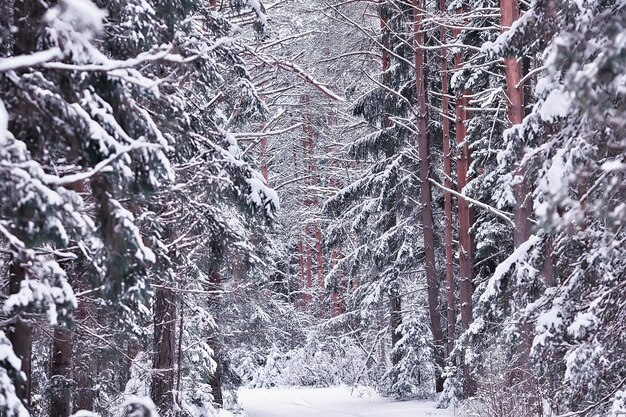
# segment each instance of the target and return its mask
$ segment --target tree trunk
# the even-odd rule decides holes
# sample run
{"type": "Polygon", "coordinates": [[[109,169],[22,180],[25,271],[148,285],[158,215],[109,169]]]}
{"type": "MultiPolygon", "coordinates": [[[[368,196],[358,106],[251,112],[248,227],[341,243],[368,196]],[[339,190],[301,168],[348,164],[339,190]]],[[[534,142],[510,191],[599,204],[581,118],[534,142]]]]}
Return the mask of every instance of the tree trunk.
{"type": "MultiPolygon", "coordinates": [[[[89,354],[93,352],[83,351],[83,348],[92,344],[91,336],[86,336],[80,332],[74,332],[74,339],[72,345],[72,370],[76,384],[75,395],[73,399],[73,412],[80,410],[93,410],[93,406],[95,389],[93,376],[96,372],[94,361],[98,360],[89,354]]],[[[93,328],[94,323],[90,322],[90,318],[93,317],[92,313],[95,313],[93,304],[86,300],[82,300],[78,305],[74,313],[74,322],[81,326],[85,326],[93,328]]],[[[87,287],[78,285],[75,289],[81,292],[87,290],[87,287]]],[[[130,373],[130,363],[126,370],[129,374],[125,374],[127,380],[130,373]]]]}
{"type": "MultiPolygon", "coordinates": [[[[515,171],[516,183],[514,187],[514,192],[516,203],[513,211],[515,227],[513,234],[514,245],[516,249],[530,237],[531,227],[529,216],[532,209],[529,189],[529,185],[526,179],[526,171],[519,163],[515,171]]],[[[524,103],[523,90],[521,85],[521,67],[514,56],[504,59],[505,66],[506,86],[508,101],[507,115],[510,125],[522,124],[524,115],[524,103]]],[[[513,379],[511,383],[516,385],[523,391],[528,401],[537,401],[532,393],[533,387],[528,379],[530,373],[528,362],[530,353],[533,328],[529,323],[522,323],[520,330],[520,340],[516,347],[517,359],[517,365],[515,371],[511,373],[513,379]]],[[[519,17],[517,0],[500,0],[502,30],[506,32],[519,17]]],[[[520,143],[518,147],[518,162],[523,158],[523,148],[520,143]]]]}
{"type": "MultiPolygon", "coordinates": [[[[446,355],[450,354],[454,346],[455,339],[456,313],[454,274],[453,241],[452,220],[452,196],[450,192],[444,192],[444,220],[445,224],[444,229],[446,267],[446,281],[447,287],[446,291],[447,301],[447,342],[446,355]]],[[[444,186],[450,190],[452,187],[452,180],[450,138],[449,103],[448,95],[449,89],[449,84],[447,54],[447,48],[443,47],[441,50],[442,57],[441,61],[442,93],[442,117],[443,147],[444,161],[443,165],[444,175],[444,186]]],[[[442,25],[440,29],[441,41],[445,46],[447,29],[442,25]]],[[[446,8],[446,0],[440,0],[440,11],[445,14],[446,8]]]]}
{"type": "MultiPolygon", "coordinates": [[[[222,370],[221,361],[219,357],[221,348],[218,331],[216,328],[209,341],[209,345],[214,353],[214,359],[217,365],[215,372],[210,382],[214,403],[222,408],[224,404],[223,400],[222,377],[222,370]]],[[[210,277],[210,281],[212,285],[211,290],[215,291],[219,289],[221,282],[221,276],[218,264],[214,265],[210,277]]],[[[215,316],[216,324],[218,318],[215,316]]]]}
{"type": "Polygon", "coordinates": [[[51,383],[52,387],[50,401],[50,417],[69,417],[70,413],[70,385],[69,381],[70,361],[72,347],[71,342],[71,333],[69,329],[64,328],[57,326],[55,328],[52,342],[51,363],[51,383]]]}
{"type": "MultiPolygon", "coordinates": [[[[459,263],[460,281],[459,285],[460,289],[459,297],[460,301],[461,325],[463,331],[467,330],[473,319],[472,306],[472,281],[473,277],[472,270],[473,255],[472,244],[472,237],[470,232],[472,221],[472,211],[466,199],[458,198],[458,207],[460,259],[459,263]]],[[[458,192],[462,193],[468,181],[468,172],[471,161],[469,149],[466,139],[467,130],[464,123],[467,119],[466,105],[467,101],[464,90],[458,93],[455,107],[456,111],[455,133],[457,145],[461,145],[461,152],[457,162],[457,186],[458,192]]],[[[462,70],[463,64],[463,53],[457,53],[454,58],[456,71],[462,70]]],[[[460,29],[455,29],[455,36],[460,35],[460,29]]],[[[461,8],[458,13],[463,13],[461,8]]]]}
{"type": "MultiPolygon", "coordinates": [[[[12,344],[14,353],[21,361],[21,371],[25,374],[26,378],[24,381],[20,381],[15,384],[16,394],[29,409],[31,403],[31,391],[32,385],[31,378],[32,348],[33,336],[31,326],[29,322],[19,317],[12,326],[8,333],[8,337],[12,344]]],[[[21,282],[25,279],[26,271],[21,265],[19,259],[13,256],[9,268],[9,288],[10,294],[16,294],[20,289],[21,282]]]]}
{"type": "MultiPolygon", "coordinates": [[[[473,286],[473,243],[471,233],[471,227],[473,219],[473,213],[467,200],[459,197],[458,202],[459,244],[459,305],[462,331],[466,331],[473,320],[472,302],[473,286]]],[[[458,91],[455,106],[455,133],[457,145],[461,147],[460,154],[457,160],[457,189],[460,194],[468,183],[468,174],[471,158],[466,136],[467,132],[465,124],[467,117],[466,107],[467,103],[466,91],[458,91]]],[[[463,364],[462,369],[464,380],[464,393],[466,397],[473,395],[476,387],[468,366],[463,364]]],[[[462,52],[458,52],[454,57],[455,71],[462,71],[464,56],[462,52]]],[[[461,29],[453,29],[453,35],[458,38],[461,33],[461,29]]],[[[459,7],[456,14],[464,14],[464,9],[459,7]]]]}
{"type": "Polygon", "coordinates": [[[401,359],[401,355],[398,352],[394,351],[402,337],[402,333],[398,329],[402,322],[402,318],[401,299],[398,288],[393,288],[390,292],[389,300],[390,304],[390,326],[391,330],[392,352],[391,358],[392,366],[398,365],[401,359]]]}
{"type": "Polygon", "coordinates": [[[268,152],[268,140],[266,136],[262,136],[260,144],[261,164],[261,172],[263,177],[268,184],[269,182],[269,172],[267,152],[268,152]]]}
{"type": "MultiPolygon", "coordinates": [[[[514,210],[514,220],[516,226],[514,232],[514,244],[516,248],[526,241],[530,235],[530,222],[528,219],[531,212],[531,202],[529,196],[529,186],[525,178],[525,171],[522,167],[518,167],[515,174],[519,182],[514,186],[514,192],[516,200],[516,204],[514,210]]],[[[520,83],[521,77],[521,68],[515,57],[509,57],[504,60],[505,65],[506,85],[508,100],[508,118],[511,125],[521,124],[524,116],[523,93],[520,83]]],[[[507,31],[517,19],[519,14],[518,9],[517,0],[500,0],[501,19],[503,31],[507,31]]],[[[520,149],[518,156],[520,160],[523,156],[523,151],[520,149]]]]}
{"type": "Polygon", "coordinates": [[[155,292],[154,317],[154,335],[153,348],[154,352],[151,396],[161,415],[166,416],[173,409],[174,401],[173,395],[174,381],[174,370],[175,342],[176,304],[174,291],[164,287],[171,283],[161,281],[155,292]]]}
{"type": "MultiPolygon", "coordinates": [[[[312,124],[309,105],[309,95],[302,95],[301,100],[305,111],[303,129],[304,136],[302,142],[302,158],[305,169],[305,175],[312,175],[312,141],[312,124]]],[[[312,293],[312,254],[311,241],[314,237],[311,224],[306,220],[303,243],[304,247],[305,280],[304,284],[305,288],[305,294],[306,306],[310,305],[312,293]]],[[[309,217],[312,200],[307,194],[304,201],[306,212],[305,217],[309,217]]]]}
{"type": "Polygon", "coordinates": [[[427,128],[428,120],[426,93],[426,83],[424,71],[425,67],[425,59],[423,46],[424,38],[421,28],[421,5],[419,0],[413,0],[413,27],[415,59],[417,106],[418,148],[420,163],[419,173],[421,184],[420,196],[422,208],[422,228],[424,239],[425,265],[427,284],[427,293],[430,321],[435,347],[435,359],[439,369],[436,373],[436,391],[440,393],[443,389],[443,381],[441,377],[441,371],[444,365],[443,352],[443,337],[440,314],[438,310],[439,302],[439,285],[436,272],[435,257],[435,247],[433,229],[431,191],[429,176],[429,141],[427,128]]]}
{"type": "MultiPolygon", "coordinates": [[[[318,221],[315,226],[316,252],[316,258],[318,277],[318,286],[320,293],[320,305],[322,304],[325,285],[325,281],[323,251],[323,242],[321,228],[318,221]]],[[[316,206],[318,203],[316,199],[316,206]]]]}
{"type": "MultiPolygon", "coordinates": [[[[184,301],[181,295],[180,303],[178,337],[177,344],[178,342],[177,353],[176,380],[176,390],[179,397],[180,397],[181,389],[182,364],[183,348],[182,342],[183,340],[184,318],[184,301]]],[[[180,403],[180,398],[176,400],[180,403]]]]}
{"type": "MultiPolygon", "coordinates": [[[[301,237],[298,242],[298,251],[299,255],[298,260],[300,274],[301,286],[306,288],[306,278],[305,259],[304,248],[303,237],[301,237]]],[[[306,290],[301,288],[300,295],[299,299],[303,308],[307,305],[307,297],[306,290]]]]}

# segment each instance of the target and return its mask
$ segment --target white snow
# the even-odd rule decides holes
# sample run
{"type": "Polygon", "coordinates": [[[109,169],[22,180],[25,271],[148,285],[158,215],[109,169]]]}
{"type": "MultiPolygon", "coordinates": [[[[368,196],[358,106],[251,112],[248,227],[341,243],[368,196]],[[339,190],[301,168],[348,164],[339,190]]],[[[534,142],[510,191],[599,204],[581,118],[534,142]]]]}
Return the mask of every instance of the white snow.
{"type": "Polygon", "coordinates": [[[260,389],[243,389],[238,392],[239,399],[249,417],[406,417],[442,417],[455,415],[453,409],[436,409],[434,401],[395,401],[384,398],[369,389],[358,388],[354,389],[344,386],[325,388],[282,388],[260,389]]]}
{"type": "MultiPolygon", "coordinates": [[[[618,160],[612,160],[606,162],[602,164],[602,170],[606,172],[610,172],[621,171],[626,170],[626,163],[618,160]]],[[[0,130],[0,135],[1,135],[2,131],[0,130]]],[[[0,124],[0,128],[1,129],[2,126],[0,124]]],[[[1,140],[1,136],[0,137],[0,142],[1,140]]],[[[1,107],[0,110],[1,112],[1,107]]]]}
{"type": "Polygon", "coordinates": [[[547,187],[549,191],[552,195],[557,195],[562,192],[564,188],[563,179],[567,171],[564,159],[565,149],[561,149],[556,152],[558,153],[552,158],[552,163],[546,175],[547,187]]]}
{"type": "Polygon", "coordinates": [[[0,147],[5,146],[7,142],[8,134],[8,125],[9,117],[3,102],[0,99],[0,147]]]}
{"type": "Polygon", "coordinates": [[[46,50],[37,52],[27,55],[20,55],[7,58],[0,58],[0,72],[5,72],[21,68],[31,67],[45,63],[60,57],[62,56],[61,49],[57,47],[46,50]]]}
{"type": "Polygon", "coordinates": [[[554,121],[558,117],[566,117],[569,113],[572,100],[571,96],[566,92],[556,89],[549,93],[539,111],[540,116],[543,121],[550,122],[554,121]]]}
{"type": "Polygon", "coordinates": [[[59,7],[50,10],[46,16],[49,22],[55,19],[60,19],[66,22],[75,24],[89,28],[99,32],[103,29],[103,21],[107,14],[105,10],[100,9],[93,3],[89,0],[62,0],[59,7]]]}
{"type": "Polygon", "coordinates": [[[521,244],[513,253],[497,266],[492,277],[488,280],[487,288],[480,298],[480,303],[487,303],[499,293],[500,284],[504,276],[511,268],[515,264],[524,261],[529,251],[537,244],[541,241],[541,238],[535,235],[531,235],[528,240],[521,244]]]}

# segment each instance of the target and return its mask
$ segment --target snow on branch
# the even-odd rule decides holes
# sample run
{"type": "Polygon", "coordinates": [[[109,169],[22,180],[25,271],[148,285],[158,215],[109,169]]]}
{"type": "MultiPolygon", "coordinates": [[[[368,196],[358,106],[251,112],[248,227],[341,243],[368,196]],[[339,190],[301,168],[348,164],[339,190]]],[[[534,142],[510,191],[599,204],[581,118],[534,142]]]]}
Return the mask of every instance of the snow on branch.
{"type": "Polygon", "coordinates": [[[62,53],[59,47],[55,47],[44,51],[41,51],[26,55],[22,55],[6,58],[0,58],[0,73],[23,68],[41,65],[58,58],[62,57],[62,53]]]}
{"type": "Polygon", "coordinates": [[[530,250],[542,240],[538,235],[531,235],[528,240],[521,244],[513,253],[497,266],[492,277],[489,280],[487,284],[487,288],[480,298],[480,303],[485,303],[498,294],[500,282],[504,276],[510,269],[513,265],[522,261],[530,250]]]}
{"type": "Polygon", "coordinates": [[[254,51],[248,50],[251,53],[262,62],[268,65],[274,65],[281,69],[290,71],[296,74],[298,77],[311,84],[332,100],[343,102],[345,102],[345,99],[334,92],[324,84],[314,78],[302,68],[296,64],[292,62],[277,58],[277,57],[269,55],[262,56],[254,51]]]}
{"type": "Polygon", "coordinates": [[[515,228],[516,226],[513,220],[513,214],[500,210],[479,201],[466,196],[442,185],[429,177],[429,181],[435,185],[443,190],[452,194],[469,202],[487,210],[497,216],[506,221],[510,224],[515,228]]]}
{"type": "Polygon", "coordinates": [[[316,80],[310,75],[300,67],[296,64],[291,62],[285,61],[276,60],[276,62],[280,68],[291,70],[296,73],[299,77],[313,85],[321,91],[327,96],[332,99],[337,101],[344,102],[345,100],[344,98],[336,94],[331,90],[323,84],[316,80]]]}
{"type": "Polygon", "coordinates": [[[43,176],[42,180],[47,184],[51,185],[64,186],[74,184],[88,179],[107,168],[112,163],[126,154],[134,150],[145,148],[161,148],[161,145],[157,145],[149,142],[133,142],[132,144],[121,148],[115,153],[97,164],[91,170],[84,172],[68,175],[61,177],[47,174],[43,176]]]}

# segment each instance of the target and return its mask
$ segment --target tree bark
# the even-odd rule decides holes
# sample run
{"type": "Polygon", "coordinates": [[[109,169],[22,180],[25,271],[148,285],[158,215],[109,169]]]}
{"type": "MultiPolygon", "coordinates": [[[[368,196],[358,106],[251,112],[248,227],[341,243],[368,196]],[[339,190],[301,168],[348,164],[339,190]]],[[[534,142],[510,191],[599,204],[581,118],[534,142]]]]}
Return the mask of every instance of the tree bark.
{"type": "Polygon", "coordinates": [[[420,160],[419,174],[421,183],[421,189],[420,196],[422,208],[422,224],[424,243],[426,276],[428,289],[427,293],[430,321],[435,347],[435,359],[438,366],[436,385],[436,391],[440,393],[443,389],[443,381],[441,377],[441,371],[444,365],[443,350],[443,337],[440,314],[438,310],[439,302],[439,285],[437,277],[435,261],[435,247],[433,229],[431,191],[429,176],[430,158],[428,133],[427,129],[428,119],[426,94],[425,63],[425,53],[422,47],[424,40],[421,24],[421,5],[419,0],[413,0],[413,27],[415,58],[417,104],[418,148],[420,160]]]}
{"type": "Polygon", "coordinates": [[[260,144],[261,164],[261,172],[263,177],[268,184],[269,182],[269,172],[267,152],[268,152],[268,140],[266,136],[262,136],[260,144]]]}
{"type": "Polygon", "coordinates": [[[52,389],[50,401],[50,417],[69,417],[70,413],[70,386],[69,382],[70,362],[72,346],[71,341],[71,333],[69,329],[56,326],[54,332],[52,343],[51,362],[51,377],[52,389]]]}
{"type": "MultiPolygon", "coordinates": [[[[473,258],[472,237],[470,232],[472,221],[472,211],[467,200],[458,198],[459,243],[460,249],[459,274],[460,272],[459,295],[462,331],[467,330],[473,319],[472,306],[472,296],[473,290],[472,283],[473,275],[472,266],[473,258]]],[[[457,192],[462,193],[468,181],[468,174],[471,158],[466,138],[467,131],[465,125],[467,118],[466,104],[467,98],[463,90],[458,95],[455,106],[456,113],[455,132],[457,145],[461,145],[461,151],[457,161],[457,192]]],[[[463,53],[457,53],[454,58],[455,70],[461,72],[463,65],[463,53]]],[[[455,28],[455,36],[460,35],[460,30],[455,28]]],[[[459,9],[458,13],[462,13],[462,9],[459,9]]]]}
{"type": "MultiPolygon", "coordinates": [[[[219,338],[218,330],[216,328],[209,340],[209,345],[214,353],[214,359],[217,365],[215,372],[210,382],[214,401],[215,404],[221,407],[224,405],[223,398],[221,361],[219,357],[221,348],[221,344],[219,338]]],[[[212,285],[211,290],[218,290],[221,283],[221,276],[219,267],[216,263],[213,267],[210,277],[210,281],[212,285]]],[[[216,317],[216,323],[218,318],[216,317]]]]}
{"type": "MultiPolygon", "coordinates": [[[[517,182],[514,186],[514,193],[516,200],[516,204],[514,210],[514,221],[516,226],[514,232],[514,244],[516,248],[526,241],[530,236],[531,225],[528,219],[531,212],[531,202],[529,196],[529,186],[525,176],[525,170],[519,165],[515,172],[517,182]]],[[[523,91],[520,84],[521,78],[521,67],[515,57],[509,57],[504,60],[505,65],[506,87],[508,99],[508,118],[511,125],[521,124],[524,116],[523,91]]],[[[519,14],[517,0],[500,0],[501,19],[503,31],[507,31],[518,18],[519,14]]],[[[523,156],[523,151],[520,149],[518,156],[520,160],[523,156]]]]}
{"type": "MultiPolygon", "coordinates": [[[[449,356],[453,349],[455,340],[456,316],[455,286],[454,279],[453,237],[452,224],[452,196],[450,192],[444,192],[444,233],[446,265],[446,282],[447,286],[446,290],[447,306],[447,338],[446,355],[449,356]]],[[[444,46],[441,50],[442,57],[441,61],[442,93],[442,120],[443,148],[444,160],[443,164],[444,176],[444,186],[450,190],[452,187],[452,180],[450,138],[449,103],[448,95],[449,89],[448,64],[447,57],[447,48],[444,46]]],[[[440,29],[441,42],[445,45],[447,41],[446,36],[447,31],[443,24],[440,29]]],[[[440,0],[440,10],[443,14],[446,10],[446,0],[440,0]]]]}
{"type": "MultiPolygon", "coordinates": [[[[92,342],[91,338],[79,332],[74,332],[74,339],[72,345],[72,370],[76,384],[75,397],[73,400],[73,412],[80,410],[93,410],[95,388],[93,375],[97,373],[95,364],[96,358],[90,357],[88,352],[84,352],[82,348],[91,344],[92,342]]],[[[82,300],[78,305],[74,313],[74,321],[80,325],[85,326],[94,326],[90,322],[90,318],[95,309],[93,305],[86,300],[82,300]]],[[[77,286],[77,290],[82,291],[87,290],[86,286],[77,286]]],[[[127,381],[130,373],[130,363],[127,368],[128,374],[125,375],[127,381]]]]}
{"type": "MultiPolygon", "coordinates": [[[[473,220],[473,212],[467,200],[459,197],[458,202],[459,244],[459,308],[461,320],[461,330],[466,331],[473,320],[472,302],[473,288],[473,240],[471,234],[471,227],[473,220]]],[[[455,105],[455,132],[456,142],[460,149],[460,154],[457,159],[457,189],[460,194],[468,183],[468,173],[471,162],[471,157],[467,140],[467,132],[465,124],[467,117],[467,98],[465,90],[461,90],[457,94],[455,105]]],[[[463,363],[462,370],[464,381],[464,396],[469,397],[475,392],[476,386],[468,366],[463,363]]],[[[464,52],[458,52],[454,57],[454,63],[455,71],[463,71],[464,52]]],[[[462,31],[456,27],[453,31],[454,37],[458,38],[462,31]]],[[[457,9],[457,14],[461,15],[465,12],[462,7],[457,9]]]]}
{"type": "Polygon", "coordinates": [[[393,288],[390,292],[389,300],[390,304],[390,322],[392,346],[392,350],[391,361],[393,366],[398,365],[401,359],[401,356],[398,352],[394,351],[402,337],[402,333],[398,329],[402,322],[402,318],[401,299],[398,288],[393,288]]]}
{"type": "MultiPolygon", "coordinates": [[[[306,175],[312,175],[313,144],[312,133],[312,124],[309,105],[310,100],[308,95],[303,95],[301,99],[306,112],[305,114],[303,128],[304,134],[303,141],[302,152],[306,175]]],[[[305,225],[304,238],[304,248],[305,280],[305,295],[306,305],[309,306],[311,301],[313,281],[312,280],[312,254],[311,241],[314,237],[311,224],[308,221],[305,225]]],[[[304,202],[306,211],[308,217],[313,200],[307,196],[304,202]]]]}
{"type": "Polygon", "coordinates": [[[153,349],[155,353],[153,360],[153,371],[151,393],[152,399],[162,415],[167,415],[173,409],[174,401],[173,395],[174,381],[174,361],[175,351],[176,304],[174,291],[165,287],[171,283],[165,282],[160,282],[161,285],[157,288],[155,293],[154,316],[154,334],[153,349]]]}

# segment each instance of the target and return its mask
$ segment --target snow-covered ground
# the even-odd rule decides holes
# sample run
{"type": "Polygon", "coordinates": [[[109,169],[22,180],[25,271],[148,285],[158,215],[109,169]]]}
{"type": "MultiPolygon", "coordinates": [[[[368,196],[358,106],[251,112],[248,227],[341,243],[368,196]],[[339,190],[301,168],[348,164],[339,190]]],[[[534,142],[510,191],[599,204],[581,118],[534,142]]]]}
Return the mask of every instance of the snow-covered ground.
{"type": "Polygon", "coordinates": [[[367,390],[359,390],[346,387],[333,387],[331,388],[283,388],[261,389],[243,389],[238,392],[239,399],[250,417],[447,417],[454,416],[453,409],[443,410],[436,409],[434,402],[422,401],[406,401],[400,402],[382,398],[377,394],[367,390]]]}

